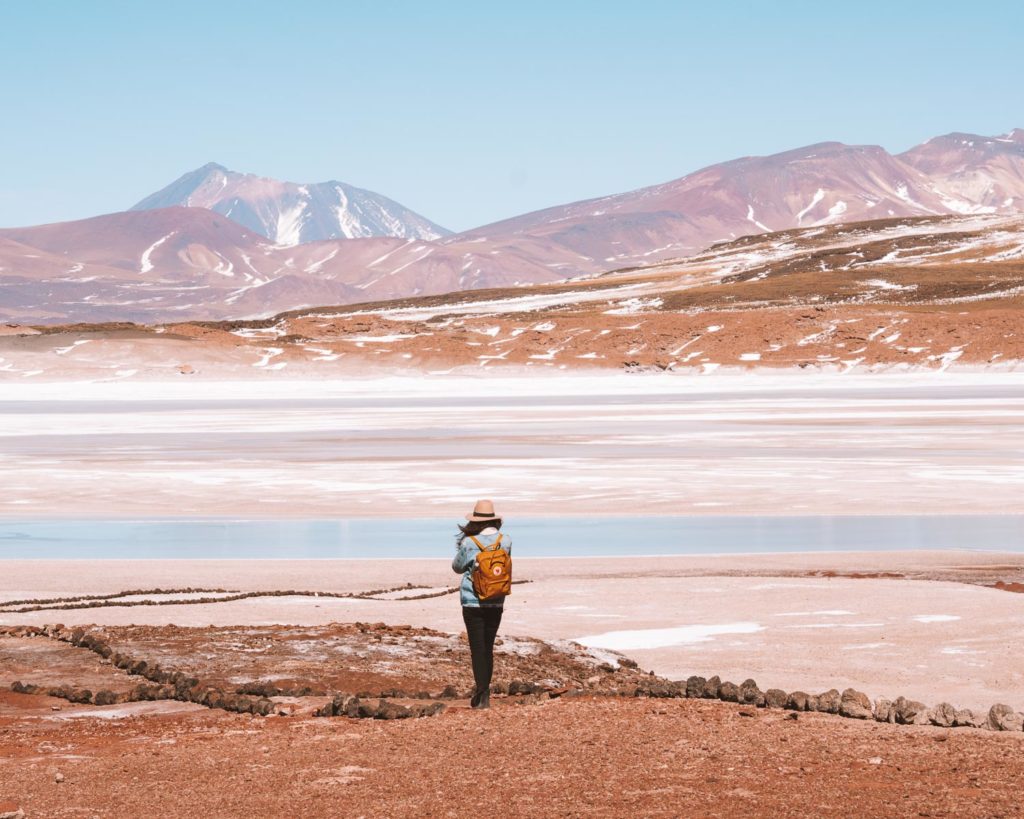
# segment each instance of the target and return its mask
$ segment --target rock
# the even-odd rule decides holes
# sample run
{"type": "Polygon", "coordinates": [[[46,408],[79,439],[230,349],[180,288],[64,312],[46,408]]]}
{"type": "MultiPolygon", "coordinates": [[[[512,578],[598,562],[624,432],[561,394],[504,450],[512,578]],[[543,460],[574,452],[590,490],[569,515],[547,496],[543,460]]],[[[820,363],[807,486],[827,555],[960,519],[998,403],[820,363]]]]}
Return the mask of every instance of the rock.
{"type": "Polygon", "coordinates": [[[105,689],[96,692],[94,699],[94,704],[98,706],[111,705],[117,703],[117,695],[115,692],[105,689]]]}
{"type": "Polygon", "coordinates": [[[821,694],[816,697],[814,710],[825,713],[830,713],[835,714],[839,713],[841,702],[841,696],[839,691],[835,689],[831,689],[821,694]]]}
{"type": "Polygon", "coordinates": [[[54,781],[59,784],[64,782],[65,778],[64,774],[58,771],[54,776],[54,781]]]}
{"type": "Polygon", "coordinates": [[[251,707],[251,714],[258,716],[266,716],[270,714],[273,708],[273,703],[268,699],[261,699],[254,702],[251,707]]]}
{"type": "Polygon", "coordinates": [[[868,697],[863,693],[851,688],[844,690],[841,696],[839,710],[840,715],[848,718],[861,719],[869,719],[873,717],[872,705],[868,697]]]}
{"type": "Polygon", "coordinates": [[[721,681],[719,676],[715,675],[707,680],[705,684],[703,697],[710,699],[720,699],[720,693],[721,681]]]}
{"type": "MultiPolygon", "coordinates": [[[[508,694],[508,685],[503,683],[494,683],[491,687],[491,693],[497,695],[504,695],[508,694]]],[[[419,699],[430,699],[429,694],[426,697],[417,695],[419,699]]]]}
{"type": "Polygon", "coordinates": [[[794,691],[787,697],[786,708],[796,711],[806,711],[813,710],[809,707],[810,701],[810,695],[802,691],[794,691]]]}
{"type": "Polygon", "coordinates": [[[536,693],[542,690],[541,687],[533,683],[517,680],[513,680],[508,687],[508,695],[527,695],[536,693]]]}
{"type": "Polygon", "coordinates": [[[25,814],[22,808],[15,802],[8,800],[0,800],[0,819],[24,819],[25,814]]]}
{"type": "Polygon", "coordinates": [[[928,713],[928,717],[931,724],[940,727],[952,727],[955,725],[957,712],[954,706],[947,702],[942,702],[931,709],[928,713]]]}
{"type": "Polygon", "coordinates": [[[758,705],[760,699],[760,704],[763,704],[763,697],[762,693],[753,679],[748,679],[739,685],[740,702],[747,704],[751,704],[758,705]]]}
{"type": "Polygon", "coordinates": [[[921,702],[909,700],[901,696],[894,702],[895,721],[900,724],[928,724],[927,707],[921,702]]]}
{"type": "Polygon", "coordinates": [[[450,685],[445,687],[439,696],[443,699],[457,699],[459,696],[459,692],[454,686],[450,685]]]}
{"type": "Polygon", "coordinates": [[[66,691],[67,696],[66,697],[71,703],[88,704],[92,702],[93,696],[91,690],[80,688],[74,688],[66,691]]]}
{"type": "Polygon", "coordinates": [[[380,707],[379,701],[358,701],[355,710],[354,716],[358,718],[375,718],[380,707]]]}
{"type": "Polygon", "coordinates": [[[620,667],[636,669],[638,666],[637,662],[629,658],[623,657],[617,659],[620,667]]]}
{"type": "Polygon", "coordinates": [[[707,681],[705,678],[698,676],[690,676],[685,683],[686,696],[689,698],[699,698],[704,696],[704,692],[707,681]]]}
{"type": "Polygon", "coordinates": [[[895,721],[895,713],[893,703],[889,700],[884,698],[880,698],[875,701],[873,714],[876,721],[880,722],[891,723],[895,721]]]}
{"type": "Polygon", "coordinates": [[[38,692],[38,686],[31,684],[26,684],[20,681],[16,681],[10,685],[13,693],[30,694],[34,694],[38,692]]]}
{"type": "Polygon", "coordinates": [[[785,691],[775,688],[767,690],[764,694],[764,698],[765,706],[769,708],[785,708],[789,699],[789,695],[785,691]]]}
{"type": "Polygon", "coordinates": [[[410,709],[404,706],[389,700],[383,700],[379,706],[376,713],[375,718],[387,720],[402,719],[409,718],[413,715],[410,709]]]}
{"type": "Polygon", "coordinates": [[[975,711],[971,709],[961,709],[956,711],[954,723],[955,727],[963,727],[984,728],[987,723],[987,715],[975,711]]]}
{"type": "Polygon", "coordinates": [[[723,682],[719,687],[719,699],[729,702],[740,702],[740,690],[738,686],[730,682],[723,682]]]}
{"type": "Polygon", "coordinates": [[[996,704],[990,709],[987,722],[988,726],[991,730],[1005,731],[1014,731],[1019,732],[1024,730],[1024,715],[1016,712],[1009,706],[1004,704],[996,704]]]}

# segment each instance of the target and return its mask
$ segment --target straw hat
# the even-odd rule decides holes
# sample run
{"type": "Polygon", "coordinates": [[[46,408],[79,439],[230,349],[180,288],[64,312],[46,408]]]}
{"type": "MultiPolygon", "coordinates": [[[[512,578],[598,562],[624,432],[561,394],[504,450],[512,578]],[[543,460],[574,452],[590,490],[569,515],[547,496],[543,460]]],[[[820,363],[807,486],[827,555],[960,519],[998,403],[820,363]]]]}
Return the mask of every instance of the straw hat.
{"type": "Polygon", "coordinates": [[[491,500],[478,500],[471,514],[466,515],[466,519],[472,522],[479,522],[499,520],[499,516],[495,514],[494,505],[491,500]]]}

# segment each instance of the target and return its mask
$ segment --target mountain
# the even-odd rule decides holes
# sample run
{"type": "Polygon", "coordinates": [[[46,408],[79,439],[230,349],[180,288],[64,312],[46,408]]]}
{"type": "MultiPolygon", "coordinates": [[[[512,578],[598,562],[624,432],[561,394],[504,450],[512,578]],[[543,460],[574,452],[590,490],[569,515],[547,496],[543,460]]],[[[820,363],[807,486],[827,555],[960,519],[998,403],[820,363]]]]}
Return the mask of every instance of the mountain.
{"type": "Polygon", "coordinates": [[[563,277],[581,271],[580,259],[564,249],[525,236],[509,246],[496,241],[465,240],[440,243],[390,237],[312,242],[290,247],[281,246],[209,209],[178,207],[115,213],[84,220],[24,228],[0,229],[0,320],[47,324],[75,321],[158,321],[230,318],[265,315],[300,306],[372,301],[486,286],[511,286],[563,277]]]}
{"type": "Polygon", "coordinates": [[[850,146],[833,141],[761,157],[748,157],[714,165],[670,182],[629,192],[546,209],[475,229],[469,236],[539,236],[609,267],[688,255],[716,242],[750,234],[871,219],[958,213],[1012,213],[1024,210],[1024,131],[1018,129],[1000,138],[951,133],[895,157],[878,146],[850,146]]]}
{"type": "MultiPolygon", "coordinates": [[[[957,133],[935,138],[895,157],[878,146],[851,146],[831,141],[765,157],[748,157],[715,165],[673,181],[627,193],[550,208],[458,234],[429,239],[397,236],[307,240],[318,231],[359,235],[337,202],[355,202],[338,183],[304,187],[233,173],[215,165],[199,169],[128,212],[53,225],[0,230],[0,319],[21,322],[210,319],[253,317],[316,304],[358,303],[569,279],[693,256],[714,243],[780,230],[817,229],[863,220],[972,214],[997,216],[1024,213],[1024,131],[1018,129],[998,138],[957,133]],[[168,201],[212,206],[150,208],[168,201]]],[[[422,233],[437,237],[435,225],[422,233]]]]}
{"type": "Polygon", "coordinates": [[[215,163],[210,163],[184,175],[166,187],[140,201],[130,210],[147,210],[179,206],[205,208],[221,214],[280,245],[290,246],[311,241],[389,236],[409,239],[432,240],[446,235],[450,232],[394,201],[376,193],[335,181],[312,184],[298,184],[235,172],[215,163]]]}
{"type": "Polygon", "coordinates": [[[1024,129],[1016,129],[1000,137],[990,137],[961,133],[954,133],[931,139],[897,157],[929,177],[932,191],[938,195],[945,209],[960,213],[993,213],[1024,208],[1024,129]]]}

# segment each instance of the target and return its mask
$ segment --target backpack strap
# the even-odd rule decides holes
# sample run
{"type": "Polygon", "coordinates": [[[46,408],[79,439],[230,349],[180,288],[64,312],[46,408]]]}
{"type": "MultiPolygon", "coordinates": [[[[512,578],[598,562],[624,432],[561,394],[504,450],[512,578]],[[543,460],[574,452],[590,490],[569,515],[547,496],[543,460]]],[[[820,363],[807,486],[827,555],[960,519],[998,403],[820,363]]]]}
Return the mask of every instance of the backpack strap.
{"type": "Polygon", "coordinates": [[[490,549],[484,547],[480,542],[475,536],[469,536],[472,541],[478,548],[481,552],[490,550],[494,550],[500,548],[502,536],[500,532],[497,539],[490,549]]]}

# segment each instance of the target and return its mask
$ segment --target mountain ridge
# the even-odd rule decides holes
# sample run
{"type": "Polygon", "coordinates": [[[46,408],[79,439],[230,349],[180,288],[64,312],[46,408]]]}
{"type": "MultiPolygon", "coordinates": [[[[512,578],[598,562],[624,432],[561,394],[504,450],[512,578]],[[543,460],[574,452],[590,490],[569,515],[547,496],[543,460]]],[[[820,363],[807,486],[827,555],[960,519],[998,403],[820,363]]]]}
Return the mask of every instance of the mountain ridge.
{"type": "Polygon", "coordinates": [[[207,208],[230,218],[280,245],[287,246],[328,239],[391,237],[431,240],[441,238],[451,232],[386,196],[336,180],[314,183],[294,183],[231,170],[217,162],[210,162],[185,174],[131,206],[130,211],[155,209],[178,206],[207,208]]]}
{"type": "MultiPolygon", "coordinates": [[[[896,156],[879,146],[822,142],[766,156],[743,157],[714,165],[671,181],[625,193],[560,205],[459,233],[431,239],[378,236],[301,241],[308,220],[291,218],[289,242],[264,236],[269,216],[284,217],[280,208],[258,213],[260,230],[241,223],[231,204],[243,187],[271,202],[282,191],[309,197],[309,187],[230,172],[211,162],[168,185],[161,194],[170,199],[211,203],[215,205],[135,210],[76,222],[0,230],[0,319],[40,323],[98,320],[226,319],[267,315],[303,306],[371,301],[571,279],[691,257],[709,246],[746,236],[799,228],[824,229],[835,224],[910,217],[1024,214],[1024,129],[1015,129],[997,138],[955,132],[935,138],[896,156]],[[237,185],[226,199],[219,194],[237,185]]],[[[308,198],[305,206],[288,205],[300,217],[312,211],[308,198]]],[[[161,200],[149,197],[139,205],[156,206],[161,200]]]]}

